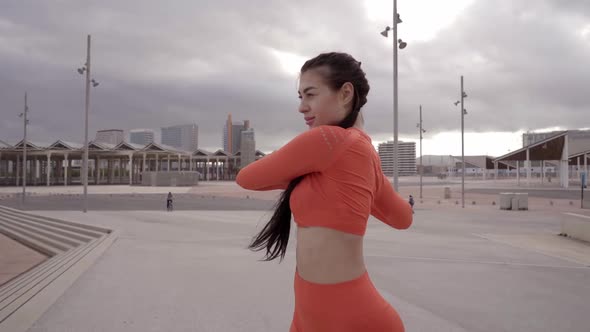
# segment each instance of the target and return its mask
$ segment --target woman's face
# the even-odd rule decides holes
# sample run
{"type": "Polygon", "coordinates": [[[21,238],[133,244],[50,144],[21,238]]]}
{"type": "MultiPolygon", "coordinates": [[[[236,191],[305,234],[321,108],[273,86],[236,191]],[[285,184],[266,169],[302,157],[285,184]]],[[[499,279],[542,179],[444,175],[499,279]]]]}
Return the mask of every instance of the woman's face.
{"type": "Polygon", "coordinates": [[[299,112],[303,114],[304,120],[310,129],[322,125],[336,125],[342,121],[347,115],[349,111],[343,105],[343,94],[342,88],[338,91],[334,91],[325,83],[321,72],[316,69],[310,69],[301,74],[298,91],[300,100],[299,112]]]}

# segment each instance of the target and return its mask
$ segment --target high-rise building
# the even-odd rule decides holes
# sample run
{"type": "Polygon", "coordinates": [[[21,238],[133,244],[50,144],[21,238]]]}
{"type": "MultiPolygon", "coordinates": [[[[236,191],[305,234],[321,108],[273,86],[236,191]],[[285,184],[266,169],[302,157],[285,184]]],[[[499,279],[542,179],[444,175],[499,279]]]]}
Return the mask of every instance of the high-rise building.
{"type": "MultiPolygon", "coordinates": [[[[398,175],[411,175],[416,174],[416,142],[406,142],[398,141],[398,175]]],[[[379,155],[380,157],[382,170],[386,176],[393,176],[394,167],[394,145],[393,141],[390,141],[379,144],[378,149],[379,155]]]]}
{"type": "Polygon", "coordinates": [[[161,128],[161,143],[168,146],[175,147],[187,151],[196,151],[198,148],[198,126],[195,124],[188,124],[186,125],[179,125],[161,128]]]}
{"type": "Polygon", "coordinates": [[[223,133],[223,150],[229,153],[233,154],[240,151],[241,145],[241,132],[250,128],[249,120],[245,120],[243,123],[237,122],[232,122],[232,117],[230,113],[224,126],[223,133]]]}
{"type": "Polygon", "coordinates": [[[95,142],[102,143],[106,143],[114,145],[116,145],[120,143],[124,140],[124,131],[120,129],[108,129],[106,130],[101,130],[97,131],[95,139],[95,142]]]}
{"type": "Polygon", "coordinates": [[[242,168],[255,161],[256,155],[255,134],[253,128],[249,128],[242,131],[241,134],[240,161],[241,159],[240,166],[242,168]]]}
{"type": "Polygon", "coordinates": [[[154,136],[155,134],[153,130],[149,129],[133,129],[135,130],[130,130],[130,143],[141,145],[147,145],[154,142],[154,136]]]}

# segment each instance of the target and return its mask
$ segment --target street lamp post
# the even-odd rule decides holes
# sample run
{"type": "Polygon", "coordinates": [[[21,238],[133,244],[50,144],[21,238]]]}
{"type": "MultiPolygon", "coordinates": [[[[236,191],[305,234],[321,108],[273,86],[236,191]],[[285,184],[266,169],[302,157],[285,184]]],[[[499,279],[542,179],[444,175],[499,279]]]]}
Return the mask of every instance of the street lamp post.
{"type": "Polygon", "coordinates": [[[422,126],[423,123],[422,118],[422,105],[420,105],[419,110],[419,122],[417,125],[418,129],[419,127],[420,148],[420,197],[422,200],[423,196],[423,163],[422,159],[423,155],[422,150],[422,143],[423,135],[426,131],[422,126]]]}
{"type": "Polygon", "coordinates": [[[87,56],[85,66],[77,69],[78,73],[82,75],[82,74],[86,73],[85,93],[85,129],[84,146],[83,165],[82,169],[83,193],[83,212],[86,213],[87,211],[87,196],[88,174],[88,118],[89,114],[90,94],[90,83],[94,87],[98,86],[99,83],[94,80],[90,78],[91,72],[91,59],[90,55],[91,45],[91,37],[89,34],[87,37],[87,56]]]}
{"type": "Polygon", "coordinates": [[[465,194],[464,190],[465,184],[465,169],[464,146],[464,115],[468,114],[464,106],[464,100],[467,96],[464,90],[464,80],[462,75],[460,81],[461,89],[461,97],[460,101],[454,102],[456,107],[460,102],[461,106],[461,127],[462,163],[462,208],[466,207],[465,206],[465,194]]]}
{"type": "Polygon", "coordinates": [[[399,172],[398,153],[398,68],[398,60],[397,47],[404,49],[408,44],[397,38],[397,25],[402,22],[400,16],[397,12],[397,0],[393,0],[393,20],[394,24],[393,28],[388,26],[381,33],[384,37],[388,37],[388,31],[393,30],[394,45],[393,56],[393,87],[394,109],[393,126],[394,124],[394,137],[393,160],[394,189],[399,192],[398,183],[399,172]]]}
{"type": "Polygon", "coordinates": [[[22,183],[23,183],[22,190],[22,204],[26,203],[25,202],[26,190],[26,182],[27,160],[27,126],[29,121],[27,117],[28,113],[28,105],[27,94],[25,91],[24,104],[24,112],[19,114],[19,117],[23,117],[24,136],[23,137],[23,150],[22,183]]]}

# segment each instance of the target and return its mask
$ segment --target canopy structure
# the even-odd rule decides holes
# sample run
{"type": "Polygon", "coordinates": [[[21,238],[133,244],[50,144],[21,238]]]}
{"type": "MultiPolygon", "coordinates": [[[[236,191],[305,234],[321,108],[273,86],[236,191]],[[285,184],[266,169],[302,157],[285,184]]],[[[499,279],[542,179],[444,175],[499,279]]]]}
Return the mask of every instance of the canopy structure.
{"type": "Polygon", "coordinates": [[[580,152],[570,155],[569,150],[570,143],[568,138],[570,133],[569,131],[563,131],[540,141],[504,155],[493,160],[496,170],[499,163],[516,162],[517,175],[518,179],[520,175],[520,167],[526,168],[527,184],[530,184],[532,166],[531,161],[539,161],[542,169],[541,173],[542,181],[545,176],[544,168],[547,161],[554,161],[559,169],[560,186],[568,189],[570,176],[569,171],[569,166],[578,165],[576,170],[579,174],[583,167],[586,172],[588,171],[588,159],[590,151],[580,152]]]}
{"type": "MultiPolygon", "coordinates": [[[[222,150],[211,152],[201,149],[194,151],[185,151],[161,144],[153,143],[143,146],[124,141],[116,145],[91,141],[88,146],[89,173],[88,184],[141,184],[142,173],[146,171],[194,171],[200,173],[201,180],[209,181],[234,180],[241,164],[241,153],[230,154],[222,150]]],[[[68,185],[81,183],[81,170],[84,148],[82,144],[58,140],[52,143],[48,143],[29,141],[25,142],[21,141],[13,146],[0,140],[0,185],[19,185],[22,180],[23,146],[27,146],[26,177],[28,185],[68,185]]],[[[260,159],[266,155],[257,149],[255,153],[255,159],[260,159]]]]}

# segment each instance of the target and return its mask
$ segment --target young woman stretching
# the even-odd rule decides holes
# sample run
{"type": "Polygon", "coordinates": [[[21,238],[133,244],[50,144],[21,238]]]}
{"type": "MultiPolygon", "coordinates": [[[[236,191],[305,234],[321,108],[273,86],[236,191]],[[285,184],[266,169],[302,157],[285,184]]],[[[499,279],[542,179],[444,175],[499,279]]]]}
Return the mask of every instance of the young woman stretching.
{"type": "Polygon", "coordinates": [[[295,310],[290,332],[393,332],[404,331],[404,326],[397,312],[378,292],[368,276],[363,258],[363,241],[369,214],[397,229],[406,229],[412,224],[412,211],[407,202],[398,195],[382,172],[379,158],[368,135],[362,129],[363,120],[360,110],[367,100],[369,85],[360,63],[351,56],[343,53],[325,53],[307,61],[301,69],[299,92],[300,103],[299,110],[310,129],[299,135],[279,150],[251,164],[240,171],[236,181],[243,188],[253,190],[284,189],[273,216],[249,246],[254,250],[266,250],[265,261],[285,256],[290,230],[291,212],[297,225],[296,269],[294,282],[295,296],[295,310]]]}

